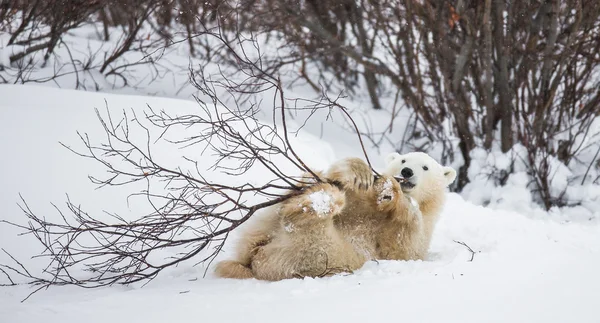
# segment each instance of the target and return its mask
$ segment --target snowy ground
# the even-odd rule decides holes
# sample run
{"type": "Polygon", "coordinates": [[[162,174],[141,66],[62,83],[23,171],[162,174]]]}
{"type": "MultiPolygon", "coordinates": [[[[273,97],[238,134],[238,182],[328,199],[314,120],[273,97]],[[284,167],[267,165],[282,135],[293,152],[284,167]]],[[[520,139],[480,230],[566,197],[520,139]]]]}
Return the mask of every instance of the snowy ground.
{"type": "MultiPolygon", "coordinates": [[[[206,268],[187,263],[168,271],[143,288],[119,286],[90,290],[71,287],[55,288],[40,292],[24,303],[19,302],[32,290],[26,286],[0,288],[0,322],[147,322],[372,322],[600,322],[600,228],[597,224],[569,223],[532,218],[527,212],[499,211],[470,204],[456,194],[450,195],[434,237],[428,261],[406,262],[385,261],[368,263],[353,275],[317,279],[291,280],[272,283],[253,280],[241,281],[215,279],[210,273],[203,279],[206,268]],[[472,262],[470,252],[454,240],[464,242],[476,251],[472,262]]],[[[92,212],[105,209],[134,217],[142,206],[125,202],[126,188],[94,190],[86,175],[102,172],[97,165],[74,155],[59,145],[58,141],[75,145],[77,141],[76,129],[100,136],[93,108],[103,108],[105,98],[111,110],[132,109],[138,111],[148,104],[157,109],[195,109],[192,101],[86,92],[27,86],[0,86],[0,203],[3,207],[0,219],[22,222],[23,216],[16,203],[21,192],[34,210],[49,217],[56,216],[48,203],[65,201],[65,193],[92,212]]],[[[298,152],[318,168],[324,168],[337,157],[330,145],[310,135],[302,134],[295,141],[298,152]]],[[[41,263],[26,259],[40,250],[28,237],[17,237],[14,229],[0,224],[0,245],[36,269],[41,263]]],[[[222,257],[227,257],[232,248],[229,244],[222,257]]],[[[8,260],[0,254],[0,263],[8,260]]],[[[0,275],[0,284],[6,279],[0,275]]]]}

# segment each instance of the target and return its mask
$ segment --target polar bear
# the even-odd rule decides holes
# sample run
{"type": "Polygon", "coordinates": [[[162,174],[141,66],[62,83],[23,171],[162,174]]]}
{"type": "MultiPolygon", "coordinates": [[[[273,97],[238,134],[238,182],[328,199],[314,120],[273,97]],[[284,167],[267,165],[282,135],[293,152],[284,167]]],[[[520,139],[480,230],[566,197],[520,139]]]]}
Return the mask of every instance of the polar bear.
{"type": "Polygon", "coordinates": [[[419,259],[420,255],[416,251],[416,246],[420,245],[424,234],[423,217],[416,201],[402,191],[401,185],[395,177],[388,175],[384,175],[375,179],[373,188],[363,191],[346,191],[346,207],[342,210],[343,216],[336,218],[335,225],[352,244],[356,250],[362,251],[367,259],[372,260],[382,259],[399,260],[419,259]]]}
{"type": "Polygon", "coordinates": [[[395,244],[394,235],[401,241],[407,226],[390,226],[380,233],[379,240],[390,245],[382,249],[378,255],[379,259],[394,259],[398,260],[419,259],[425,259],[429,248],[434,229],[445,202],[446,188],[453,183],[456,177],[456,171],[451,167],[441,165],[425,152],[412,152],[403,155],[392,153],[386,157],[386,167],[383,174],[389,176],[398,176],[404,180],[400,184],[403,195],[408,197],[412,205],[418,207],[422,218],[412,222],[414,226],[408,239],[395,244]],[[415,230],[420,233],[414,235],[415,230]]]}
{"type": "Polygon", "coordinates": [[[297,277],[320,277],[345,272],[351,272],[361,267],[366,261],[363,255],[359,254],[336,227],[333,220],[335,216],[339,216],[344,207],[345,201],[344,193],[334,185],[326,183],[322,183],[309,187],[303,194],[283,202],[279,212],[280,225],[271,233],[272,239],[266,244],[257,248],[251,260],[249,265],[255,278],[265,280],[278,280],[297,277]]]}
{"type": "Polygon", "coordinates": [[[398,260],[422,260],[426,258],[433,232],[446,198],[446,189],[456,179],[456,171],[451,167],[441,165],[426,153],[414,152],[401,155],[393,152],[385,158],[386,166],[381,177],[374,179],[370,167],[359,158],[344,159],[334,164],[327,173],[328,178],[348,183],[355,181],[355,186],[345,190],[345,205],[340,216],[334,217],[334,225],[351,244],[369,260],[375,259],[398,260]]]}
{"type": "Polygon", "coordinates": [[[349,158],[334,163],[326,173],[316,173],[325,182],[317,184],[310,175],[305,174],[302,179],[306,186],[301,194],[267,209],[244,230],[237,246],[236,259],[218,262],[215,271],[217,276],[225,278],[254,278],[266,280],[279,280],[288,278],[325,276],[341,272],[351,272],[361,267],[368,259],[365,253],[358,251],[335,223],[345,215],[346,192],[368,190],[373,186],[373,174],[369,166],[358,158],[349,158]]]}
{"type": "Polygon", "coordinates": [[[376,180],[370,167],[359,158],[348,158],[334,163],[326,173],[318,175],[327,182],[313,185],[300,195],[270,208],[244,232],[238,246],[237,259],[219,262],[215,271],[218,276],[226,278],[254,278],[270,280],[310,276],[323,276],[341,272],[350,272],[361,267],[367,261],[375,259],[392,259],[396,260],[425,259],[434,226],[444,201],[445,187],[452,183],[456,175],[451,167],[443,167],[426,154],[416,153],[401,155],[394,153],[385,158],[387,166],[383,175],[376,180]],[[402,176],[402,184],[395,180],[398,174],[402,176]]]}

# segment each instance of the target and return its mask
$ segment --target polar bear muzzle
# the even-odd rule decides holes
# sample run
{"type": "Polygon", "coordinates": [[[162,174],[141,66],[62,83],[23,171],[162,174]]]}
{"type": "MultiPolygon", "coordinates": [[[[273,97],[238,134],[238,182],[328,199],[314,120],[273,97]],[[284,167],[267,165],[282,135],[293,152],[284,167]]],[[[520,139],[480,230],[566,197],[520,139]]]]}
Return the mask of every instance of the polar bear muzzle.
{"type": "Polygon", "coordinates": [[[403,191],[409,191],[413,189],[416,185],[416,178],[414,172],[411,168],[407,167],[403,167],[400,172],[401,178],[403,180],[399,181],[399,182],[403,191]]]}

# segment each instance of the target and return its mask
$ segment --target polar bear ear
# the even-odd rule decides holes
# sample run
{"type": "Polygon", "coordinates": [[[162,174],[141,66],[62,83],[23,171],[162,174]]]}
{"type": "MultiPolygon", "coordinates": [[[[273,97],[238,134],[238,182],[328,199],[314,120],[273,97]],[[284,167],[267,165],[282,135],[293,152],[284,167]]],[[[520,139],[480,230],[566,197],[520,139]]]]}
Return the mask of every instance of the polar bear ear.
{"type": "Polygon", "coordinates": [[[385,161],[386,165],[390,165],[393,161],[399,158],[400,158],[401,155],[396,152],[392,152],[394,153],[390,153],[385,159],[385,161]]]}
{"type": "Polygon", "coordinates": [[[451,167],[445,166],[447,167],[443,167],[443,173],[446,180],[446,182],[448,186],[453,183],[456,178],[456,171],[451,167]]]}

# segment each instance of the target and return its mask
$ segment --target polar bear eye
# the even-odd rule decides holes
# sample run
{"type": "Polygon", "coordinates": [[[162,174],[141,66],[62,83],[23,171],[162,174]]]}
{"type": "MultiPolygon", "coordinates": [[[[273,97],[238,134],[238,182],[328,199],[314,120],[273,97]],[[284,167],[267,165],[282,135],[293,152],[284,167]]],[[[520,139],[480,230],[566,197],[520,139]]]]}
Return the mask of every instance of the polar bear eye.
{"type": "Polygon", "coordinates": [[[423,166],[423,170],[427,171],[428,169],[428,167],[427,166],[423,166]]]}
{"type": "Polygon", "coordinates": [[[403,159],[401,162],[403,163],[401,164],[403,164],[407,161],[403,159]]]}

